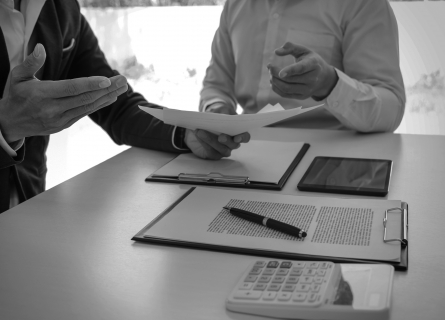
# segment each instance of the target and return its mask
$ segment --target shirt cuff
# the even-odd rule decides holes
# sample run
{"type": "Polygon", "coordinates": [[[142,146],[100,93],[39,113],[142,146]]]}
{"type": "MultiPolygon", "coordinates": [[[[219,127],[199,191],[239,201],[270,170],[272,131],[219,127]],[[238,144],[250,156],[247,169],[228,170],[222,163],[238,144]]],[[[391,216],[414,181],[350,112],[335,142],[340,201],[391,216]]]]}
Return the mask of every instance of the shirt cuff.
{"type": "Polygon", "coordinates": [[[345,113],[349,107],[357,97],[357,93],[361,93],[358,87],[358,82],[336,68],[335,70],[338,76],[338,80],[336,85],[327,98],[325,99],[327,108],[339,113],[345,113]]]}
{"type": "Polygon", "coordinates": [[[24,143],[24,139],[22,139],[19,141],[14,143],[14,147],[11,147],[11,145],[7,143],[2,134],[0,130],[0,147],[2,147],[6,152],[9,156],[13,157],[17,157],[17,155],[16,151],[20,149],[23,145],[24,143]]]}
{"type": "Polygon", "coordinates": [[[172,144],[175,149],[183,151],[189,151],[190,149],[186,146],[184,141],[185,135],[185,129],[184,128],[175,126],[173,130],[172,137],[172,144]]]}
{"type": "Polygon", "coordinates": [[[206,112],[206,109],[211,105],[217,103],[221,103],[226,104],[227,102],[220,98],[215,98],[210,100],[209,100],[204,103],[203,105],[202,112],[206,112]]]}

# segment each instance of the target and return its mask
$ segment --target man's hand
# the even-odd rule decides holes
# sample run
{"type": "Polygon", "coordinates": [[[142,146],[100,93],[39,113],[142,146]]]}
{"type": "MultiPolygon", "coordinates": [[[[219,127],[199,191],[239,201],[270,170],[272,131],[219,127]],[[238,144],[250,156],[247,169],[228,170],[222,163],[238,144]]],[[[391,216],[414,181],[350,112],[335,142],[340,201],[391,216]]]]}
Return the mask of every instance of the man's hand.
{"type": "Polygon", "coordinates": [[[230,106],[222,102],[217,102],[212,104],[205,109],[205,112],[216,113],[231,115],[235,115],[237,114],[235,110],[230,106]]]}
{"type": "Polygon", "coordinates": [[[306,47],[287,42],[283,47],[275,50],[275,55],[282,56],[291,55],[295,58],[295,63],[285,67],[280,70],[276,66],[270,65],[267,66],[271,75],[270,81],[273,91],[283,97],[303,100],[311,97],[317,100],[322,100],[330,94],[338,81],[338,77],[334,67],[330,65],[320,56],[306,47]]]}
{"type": "Polygon", "coordinates": [[[186,131],[184,140],[186,144],[196,156],[206,159],[218,160],[224,157],[228,157],[231,155],[231,151],[240,147],[240,143],[247,143],[250,139],[250,134],[246,132],[233,137],[224,134],[216,135],[204,130],[197,130],[193,131],[188,129],[186,131]]]}
{"type": "Polygon", "coordinates": [[[125,77],[117,76],[112,78],[100,77],[92,77],[58,81],[41,81],[35,78],[35,74],[44,64],[46,57],[45,49],[41,44],[37,44],[32,54],[28,56],[24,62],[13,69],[11,75],[9,95],[0,101],[0,127],[5,138],[10,143],[29,136],[46,135],[58,132],[70,126],[83,117],[115,102],[118,96],[127,91],[128,87],[125,77]]]}

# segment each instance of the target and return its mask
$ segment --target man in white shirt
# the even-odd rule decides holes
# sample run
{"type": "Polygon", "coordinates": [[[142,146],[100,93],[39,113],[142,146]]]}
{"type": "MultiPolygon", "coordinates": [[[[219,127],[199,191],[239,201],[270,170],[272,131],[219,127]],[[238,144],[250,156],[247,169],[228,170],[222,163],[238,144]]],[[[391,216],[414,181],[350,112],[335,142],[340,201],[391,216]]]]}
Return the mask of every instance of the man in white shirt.
{"type": "Polygon", "coordinates": [[[205,76],[200,105],[200,111],[235,114],[238,103],[244,113],[256,113],[269,103],[280,103],[284,108],[307,107],[323,103],[323,106],[280,125],[304,128],[351,129],[363,132],[384,131],[394,131],[402,120],[405,104],[405,92],[399,64],[397,21],[387,0],[297,0],[293,1],[279,0],[227,0],[222,13],[220,23],[212,44],[212,59],[205,76]]]}

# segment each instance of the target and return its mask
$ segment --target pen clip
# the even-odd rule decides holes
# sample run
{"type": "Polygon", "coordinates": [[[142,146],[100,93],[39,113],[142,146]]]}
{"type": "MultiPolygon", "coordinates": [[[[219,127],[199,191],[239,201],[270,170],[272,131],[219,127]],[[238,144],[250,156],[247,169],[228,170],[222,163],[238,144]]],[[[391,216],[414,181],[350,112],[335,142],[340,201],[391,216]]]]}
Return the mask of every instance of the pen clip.
{"type": "Polygon", "coordinates": [[[215,183],[234,184],[250,184],[249,177],[243,176],[236,176],[224,175],[217,172],[211,172],[206,174],[194,174],[182,173],[178,175],[178,180],[182,181],[197,182],[215,183]]]}

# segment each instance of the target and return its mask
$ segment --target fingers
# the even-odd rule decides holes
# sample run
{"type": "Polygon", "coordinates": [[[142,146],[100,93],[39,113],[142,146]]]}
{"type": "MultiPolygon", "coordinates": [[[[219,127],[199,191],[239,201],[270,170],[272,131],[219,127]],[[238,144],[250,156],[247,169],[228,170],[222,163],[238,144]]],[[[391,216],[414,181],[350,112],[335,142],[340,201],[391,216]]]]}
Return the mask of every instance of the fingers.
{"type": "Polygon", "coordinates": [[[124,86],[117,89],[106,94],[102,96],[98,99],[93,102],[88,104],[82,105],[78,107],[70,109],[64,112],[64,117],[68,119],[85,116],[113,103],[117,100],[118,96],[124,93],[128,90],[128,86],[124,84],[124,86]]]}
{"type": "Polygon", "coordinates": [[[293,85],[296,87],[291,90],[284,91],[286,90],[284,90],[280,87],[276,85],[276,82],[271,82],[272,86],[272,90],[279,95],[285,98],[304,100],[312,96],[312,92],[308,86],[306,85],[293,85]]]}
{"type": "MultiPolygon", "coordinates": [[[[51,82],[49,81],[42,82],[41,87],[42,92],[48,97],[55,98],[60,98],[78,96],[84,93],[95,91],[110,87],[112,83],[110,79],[106,77],[96,76],[92,76],[94,77],[71,79],[69,80],[63,80],[51,82]]],[[[122,76],[116,76],[124,78],[126,78],[122,76]]]]}
{"type": "Polygon", "coordinates": [[[94,91],[85,92],[76,96],[72,97],[62,98],[57,100],[58,105],[63,106],[64,110],[68,110],[74,108],[82,106],[88,106],[89,108],[93,108],[98,106],[104,103],[108,100],[111,100],[115,98],[128,90],[128,87],[125,76],[117,76],[106,80],[110,80],[110,84],[107,88],[94,91]]]}
{"type": "Polygon", "coordinates": [[[251,137],[249,133],[247,132],[246,132],[239,135],[233,137],[234,142],[239,143],[245,143],[249,142],[251,137]]]}
{"type": "Polygon", "coordinates": [[[308,48],[306,47],[301,45],[297,45],[290,42],[286,42],[282,47],[275,50],[275,54],[279,56],[291,55],[297,58],[302,57],[300,56],[313,52],[308,48]]]}
{"type": "Polygon", "coordinates": [[[319,70],[320,66],[318,62],[314,57],[308,56],[291,65],[284,67],[279,73],[279,77],[284,79],[285,78],[291,77],[297,75],[302,75],[309,72],[319,70]]]}
{"type": "Polygon", "coordinates": [[[196,130],[195,135],[196,133],[196,136],[200,141],[205,143],[212,148],[218,152],[221,156],[225,157],[229,157],[231,154],[231,148],[230,148],[226,145],[219,142],[217,136],[211,133],[204,130],[196,130]]]}
{"type": "Polygon", "coordinates": [[[43,65],[45,61],[46,57],[46,52],[42,44],[38,43],[35,47],[33,53],[28,56],[23,62],[23,63],[19,65],[12,70],[11,77],[11,82],[18,81],[22,81],[27,80],[34,79],[36,73],[43,65]]]}

